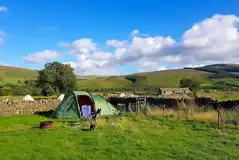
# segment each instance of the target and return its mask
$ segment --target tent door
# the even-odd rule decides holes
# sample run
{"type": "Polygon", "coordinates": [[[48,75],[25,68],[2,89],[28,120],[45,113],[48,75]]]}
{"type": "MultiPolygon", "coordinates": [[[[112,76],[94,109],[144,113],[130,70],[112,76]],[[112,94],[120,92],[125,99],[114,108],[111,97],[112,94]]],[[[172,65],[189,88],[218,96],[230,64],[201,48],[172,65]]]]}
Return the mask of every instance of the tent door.
{"type": "Polygon", "coordinates": [[[86,95],[79,95],[81,96],[77,96],[78,102],[79,107],[81,112],[81,115],[86,116],[91,116],[92,112],[94,112],[94,103],[90,97],[86,95]]]}

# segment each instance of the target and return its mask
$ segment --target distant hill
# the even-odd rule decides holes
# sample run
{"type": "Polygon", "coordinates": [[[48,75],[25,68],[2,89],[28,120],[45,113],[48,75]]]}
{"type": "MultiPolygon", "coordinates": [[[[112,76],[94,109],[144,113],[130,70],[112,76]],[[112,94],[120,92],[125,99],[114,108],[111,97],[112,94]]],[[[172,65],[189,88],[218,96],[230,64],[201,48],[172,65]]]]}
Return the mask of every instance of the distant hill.
{"type": "Polygon", "coordinates": [[[0,66],[0,84],[3,83],[17,83],[18,80],[22,80],[21,81],[28,79],[36,79],[38,74],[39,73],[35,70],[33,70],[22,68],[14,67],[4,66],[0,66]]]}
{"type": "Polygon", "coordinates": [[[209,65],[201,67],[191,68],[184,68],[187,69],[191,69],[199,71],[204,71],[210,73],[212,73],[213,74],[209,76],[208,79],[215,84],[220,88],[221,85],[221,87],[226,86],[229,88],[239,88],[239,64],[212,64],[214,65],[209,65]]]}
{"type": "Polygon", "coordinates": [[[131,76],[133,75],[140,76],[144,76],[145,78],[135,83],[133,83],[125,78],[125,76],[118,76],[104,77],[85,80],[78,80],[78,88],[84,89],[89,88],[94,88],[98,89],[103,88],[124,88],[140,86],[149,86],[170,87],[179,87],[179,83],[181,79],[186,78],[191,78],[196,79],[202,83],[211,83],[211,82],[208,78],[212,73],[205,72],[203,71],[199,71],[191,69],[180,69],[176,70],[172,70],[160,71],[153,72],[139,73],[131,74],[131,76]]]}
{"type": "MultiPolygon", "coordinates": [[[[203,67],[189,68],[170,70],[150,72],[141,73],[137,73],[124,76],[77,76],[77,85],[78,89],[90,89],[113,88],[125,88],[141,86],[147,86],[170,87],[179,87],[179,83],[181,79],[186,78],[191,78],[197,80],[201,83],[201,87],[206,89],[209,88],[239,88],[239,65],[235,64],[216,64],[212,65],[208,65],[203,67]],[[126,78],[126,76],[136,76],[140,77],[139,80],[134,83],[126,78]]],[[[32,70],[28,69],[14,67],[0,66],[0,83],[17,83],[18,80],[36,79],[38,74],[36,70],[32,70]]]]}
{"type": "Polygon", "coordinates": [[[203,67],[189,68],[184,68],[187,69],[192,69],[202,71],[211,72],[209,73],[214,73],[214,78],[218,78],[220,76],[224,77],[227,76],[235,78],[239,78],[239,64],[215,64],[213,65],[208,65],[203,67]]]}

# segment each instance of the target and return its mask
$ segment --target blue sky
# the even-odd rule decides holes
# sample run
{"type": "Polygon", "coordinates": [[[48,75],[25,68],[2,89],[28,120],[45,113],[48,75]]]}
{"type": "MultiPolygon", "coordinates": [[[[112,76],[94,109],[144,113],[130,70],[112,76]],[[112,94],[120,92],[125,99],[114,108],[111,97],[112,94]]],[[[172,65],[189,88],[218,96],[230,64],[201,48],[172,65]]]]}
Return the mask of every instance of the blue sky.
{"type": "Polygon", "coordinates": [[[235,44],[239,42],[237,27],[239,12],[238,8],[239,4],[239,0],[204,0],[196,1],[182,0],[178,1],[168,0],[149,0],[145,1],[133,0],[106,0],[102,1],[94,0],[72,0],[68,1],[64,0],[0,0],[0,40],[0,64],[23,67],[27,68],[40,69],[47,62],[58,61],[66,63],[71,63],[78,75],[97,74],[124,74],[142,71],[149,71],[167,69],[189,66],[195,66],[213,63],[234,63],[238,61],[222,58],[222,56],[230,54],[238,58],[235,44]],[[137,31],[134,36],[129,36],[133,30],[137,31]],[[107,40],[116,40],[108,45],[107,40]],[[198,26],[196,30],[191,28],[196,24],[198,26]],[[215,25],[210,28],[210,23],[215,25]],[[116,51],[120,52],[116,57],[116,51]],[[216,32],[214,28],[219,28],[216,32]],[[28,56],[33,54],[33,58],[28,56]],[[230,46],[228,50],[226,46],[230,46]]]}

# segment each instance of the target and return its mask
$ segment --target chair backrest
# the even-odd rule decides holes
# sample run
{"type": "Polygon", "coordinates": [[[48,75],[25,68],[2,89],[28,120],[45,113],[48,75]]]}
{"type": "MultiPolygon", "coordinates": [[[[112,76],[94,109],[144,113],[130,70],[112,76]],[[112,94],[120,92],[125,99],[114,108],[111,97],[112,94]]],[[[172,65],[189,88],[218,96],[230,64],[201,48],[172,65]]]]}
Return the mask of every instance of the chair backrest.
{"type": "Polygon", "coordinates": [[[82,115],[86,117],[91,116],[91,106],[89,105],[85,105],[83,106],[82,107],[82,115]]]}

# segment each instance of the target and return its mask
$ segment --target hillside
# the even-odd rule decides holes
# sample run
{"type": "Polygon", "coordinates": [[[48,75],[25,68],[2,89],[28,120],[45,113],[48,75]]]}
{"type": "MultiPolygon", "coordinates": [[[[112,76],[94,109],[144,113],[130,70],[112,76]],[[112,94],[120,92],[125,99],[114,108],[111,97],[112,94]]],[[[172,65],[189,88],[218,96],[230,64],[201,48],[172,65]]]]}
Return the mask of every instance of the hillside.
{"type": "Polygon", "coordinates": [[[32,70],[23,68],[12,67],[6,66],[0,66],[0,84],[3,83],[17,83],[18,80],[22,81],[28,79],[34,79],[36,78],[38,73],[37,72],[36,70],[32,70]]]}
{"type": "MultiPolygon", "coordinates": [[[[138,73],[132,74],[128,76],[140,76],[145,77],[141,80],[133,83],[125,78],[125,76],[77,76],[77,89],[90,89],[113,88],[126,88],[140,86],[148,86],[171,87],[179,87],[179,83],[181,79],[186,78],[190,78],[198,80],[201,84],[201,88],[239,88],[239,65],[233,64],[217,64],[213,65],[210,65],[202,67],[192,68],[188,68],[172,70],[138,73]]],[[[17,83],[18,80],[35,79],[37,76],[37,71],[28,69],[14,67],[0,66],[0,84],[5,83],[17,83]]]]}
{"type": "Polygon", "coordinates": [[[179,87],[179,83],[181,79],[186,78],[191,78],[196,79],[202,83],[209,84],[212,82],[208,79],[208,77],[213,74],[211,73],[201,71],[186,69],[180,69],[176,70],[171,70],[161,71],[151,72],[141,73],[131,74],[134,75],[147,77],[145,79],[135,83],[135,84],[125,78],[125,76],[121,76],[103,77],[93,78],[86,80],[78,80],[78,88],[84,89],[89,88],[97,88],[95,89],[104,88],[118,88],[116,87],[122,88],[126,88],[136,86],[142,86],[146,85],[150,86],[169,87],[179,87]]]}
{"type": "MultiPolygon", "coordinates": [[[[219,87],[224,87],[226,86],[232,88],[238,88],[239,86],[239,64],[212,64],[214,65],[209,65],[201,67],[191,68],[184,68],[187,69],[191,69],[199,71],[203,71],[208,72],[213,74],[208,77],[208,79],[213,83],[211,84],[215,84],[219,87]]],[[[209,86],[210,88],[210,85],[209,86]]]]}

